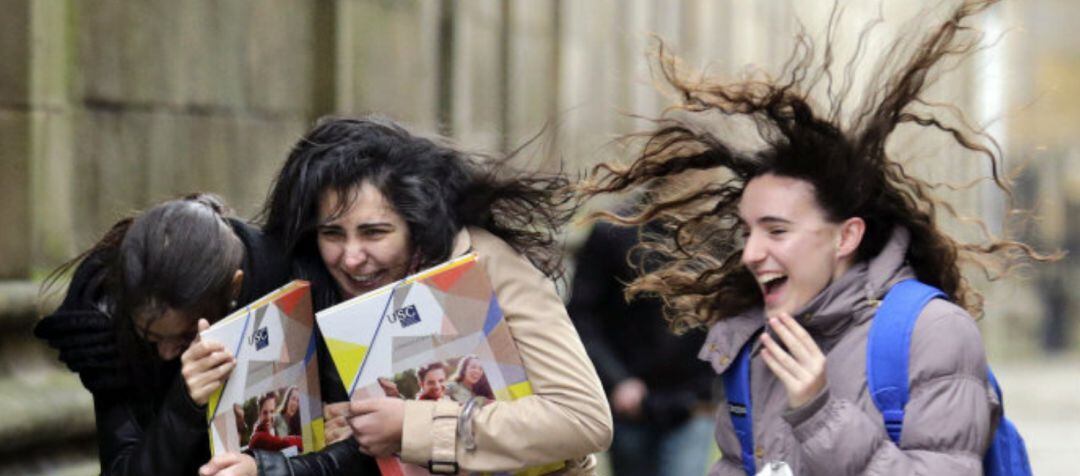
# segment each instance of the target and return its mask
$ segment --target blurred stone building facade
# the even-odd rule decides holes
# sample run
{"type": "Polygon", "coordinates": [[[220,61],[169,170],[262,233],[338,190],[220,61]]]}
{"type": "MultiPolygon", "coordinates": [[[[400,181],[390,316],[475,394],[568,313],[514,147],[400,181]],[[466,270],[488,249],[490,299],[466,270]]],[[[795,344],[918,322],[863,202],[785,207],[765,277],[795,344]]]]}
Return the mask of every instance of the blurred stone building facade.
{"type": "MultiPolygon", "coordinates": [[[[48,271],[90,245],[115,220],[158,201],[195,190],[219,193],[243,216],[253,217],[290,145],[321,115],[383,113],[427,132],[449,135],[468,148],[503,152],[545,130],[523,156],[532,167],[556,167],[560,160],[573,172],[626,152],[612,143],[618,135],[648,126],[627,114],[655,115],[668,103],[654,86],[646,51],[655,50],[654,34],[685,59],[688,67],[728,76],[756,68],[775,72],[787,59],[800,24],[818,39],[833,6],[832,1],[666,0],[4,0],[0,26],[0,202],[0,396],[0,474],[93,474],[96,469],[89,395],[27,333],[40,309],[36,285],[48,271]]],[[[958,105],[1000,140],[1011,165],[1027,164],[1017,181],[1018,204],[1037,210],[1039,219],[1016,224],[1017,232],[1043,249],[1077,250],[1080,234],[1080,143],[1074,132],[1080,115],[1080,39],[1068,19],[1080,17],[1080,4],[1067,0],[1004,3],[980,17],[992,47],[961,65],[932,90],[935,98],[958,105]]],[[[993,356],[1034,355],[1045,351],[1076,351],[1080,271],[1072,258],[1055,265],[1021,270],[1020,279],[986,286],[988,311],[982,325],[993,356]]],[[[858,27],[881,12],[886,20],[874,42],[918,23],[933,2],[839,2],[845,11],[841,44],[852,45],[858,27]]],[[[965,182],[987,172],[977,158],[944,161],[935,141],[897,142],[896,146],[918,160],[913,167],[940,181],[965,182]]],[[[995,231],[1011,225],[1000,194],[983,186],[955,195],[962,211],[982,219],[995,231]]],[[[955,225],[971,239],[973,230],[955,225]]]]}

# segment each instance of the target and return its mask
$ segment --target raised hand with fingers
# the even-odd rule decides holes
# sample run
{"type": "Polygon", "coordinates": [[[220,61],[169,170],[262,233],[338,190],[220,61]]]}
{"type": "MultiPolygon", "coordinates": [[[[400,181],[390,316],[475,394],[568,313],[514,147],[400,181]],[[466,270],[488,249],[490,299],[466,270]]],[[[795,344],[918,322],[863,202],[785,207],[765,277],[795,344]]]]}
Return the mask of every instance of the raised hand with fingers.
{"type": "Polygon", "coordinates": [[[809,402],[826,387],[826,358],[812,338],[788,313],[781,312],[776,316],[769,318],[768,324],[787,348],[787,351],[767,333],[763,333],[760,338],[764,348],[761,354],[766,364],[787,389],[790,408],[799,408],[809,402]]]}
{"type": "MultiPolygon", "coordinates": [[[[181,373],[183,377],[192,401],[199,405],[206,405],[211,394],[224,384],[236,364],[235,358],[225,349],[223,344],[203,341],[197,337],[181,356],[181,373]]],[[[205,319],[199,319],[198,324],[198,332],[202,332],[209,328],[209,322],[205,319]]]]}

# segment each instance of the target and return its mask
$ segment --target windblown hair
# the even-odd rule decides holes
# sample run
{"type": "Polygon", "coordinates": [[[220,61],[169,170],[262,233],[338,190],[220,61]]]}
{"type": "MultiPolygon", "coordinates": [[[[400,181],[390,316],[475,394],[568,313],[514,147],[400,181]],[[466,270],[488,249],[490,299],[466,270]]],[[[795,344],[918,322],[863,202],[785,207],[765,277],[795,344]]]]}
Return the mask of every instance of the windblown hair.
{"type": "Polygon", "coordinates": [[[324,118],[295,145],[277,177],[260,215],[266,234],[279,238],[289,252],[297,276],[311,281],[315,306],[320,309],[339,301],[337,288],[322,262],[316,245],[316,228],[319,224],[319,202],[329,190],[349,199],[339,201],[335,214],[343,213],[354,201],[354,189],[366,181],[379,190],[408,225],[412,250],[419,257],[418,268],[429,267],[450,258],[454,238],[464,226],[481,227],[500,237],[550,278],[562,278],[561,253],[555,236],[571,217],[577,204],[563,174],[523,173],[507,165],[517,152],[498,159],[468,153],[451,146],[445,139],[420,137],[387,118],[372,116],[360,118],[324,118]]]}
{"type": "Polygon", "coordinates": [[[805,32],[797,37],[796,48],[781,77],[783,81],[756,79],[728,82],[713,78],[693,78],[681,72],[677,60],[660,45],[659,70],[680,100],[656,121],[656,129],[631,136],[644,140],[641,152],[630,165],[602,164],[593,169],[591,178],[580,188],[585,196],[661,186],[677,187],[683,172],[717,169],[726,175],[705,188],[664,198],[654,194],[638,212],[629,215],[595,214],[623,224],[642,224],[656,219],[665,226],[665,237],[655,237],[641,245],[664,256],[665,265],[638,278],[627,289],[628,296],[657,295],[665,302],[665,313],[676,332],[713,323],[761,305],[762,295],[750,272],[741,264],[742,245],[739,235],[738,204],[748,181],[766,174],[802,179],[813,185],[817,203],[831,222],[860,216],[867,227],[855,258],[866,261],[879,253],[897,226],[910,230],[911,241],[906,258],[919,280],[938,287],[973,315],[981,316],[982,296],[970,286],[961,272],[961,262],[972,261],[992,279],[1002,276],[1017,258],[1051,259],[1018,242],[987,237],[984,243],[963,243],[941,231],[934,218],[939,207],[957,216],[951,205],[933,195],[934,184],[911,175],[886,153],[886,142],[902,124],[945,133],[956,145],[979,154],[989,165],[995,185],[1011,197],[997,142],[987,135],[964,124],[954,125],[934,114],[937,109],[922,96],[937,74],[976,51],[983,36],[967,25],[969,18],[997,1],[964,1],[942,24],[915,43],[897,39],[885,53],[883,65],[874,78],[883,82],[867,88],[868,95],[845,125],[841,117],[852,86],[853,69],[865,48],[872,24],[862,31],[856,50],[844,69],[843,81],[834,90],[832,41],[839,9],[834,7],[824,53],[819,58],[805,32]],[[713,132],[701,122],[710,115],[725,121],[742,121],[752,127],[743,136],[713,132]],[[809,93],[826,80],[829,109],[815,108],[809,93]],[[760,144],[751,150],[740,144],[755,133],[760,144]]]}
{"type": "Polygon", "coordinates": [[[56,269],[44,283],[45,290],[54,285],[61,276],[85,261],[92,260],[101,265],[102,272],[92,278],[98,283],[87,288],[102,290],[102,295],[93,298],[98,308],[112,319],[122,359],[139,382],[151,383],[157,376],[158,357],[151,345],[138,336],[169,308],[193,319],[204,317],[212,322],[229,312],[232,298],[234,273],[242,267],[246,249],[225,218],[230,212],[219,197],[209,194],[193,194],[156,205],[136,216],[120,220],[90,249],[56,269]],[[138,324],[144,327],[138,330],[135,317],[141,317],[138,324]]]}
{"type": "Polygon", "coordinates": [[[194,318],[206,318],[212,323],[229,313],[235,290],[232,285],[235,272],[241,268],[245,254],[244,245],[225,219],[228,210],[218,197],[207,194],[195,194],[153,207],[132,221],[119,247],[119,309],[125,316],[145,316],[144,325],[160,317],[168,307],[194,318]]]}

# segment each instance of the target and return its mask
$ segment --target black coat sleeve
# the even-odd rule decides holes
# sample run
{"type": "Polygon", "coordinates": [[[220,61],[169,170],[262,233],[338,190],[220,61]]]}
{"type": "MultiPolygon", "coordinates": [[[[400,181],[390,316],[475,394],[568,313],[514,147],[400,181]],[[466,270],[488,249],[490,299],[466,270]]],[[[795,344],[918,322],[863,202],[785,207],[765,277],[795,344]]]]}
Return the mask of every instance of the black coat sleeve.
{"type": "Polygon", "coordinates": [[[102,310],[108,304],[103,290],[107,258],[105,251],[87,257],[76,269],[64,300],[56,311],[43,319],[35,327],[34,334],[59,351],[59,359],[70,369],[78,374],[84,385],[93,395],[101,470],[104,475],[172,475],[191,474],[208,459],[209,450],[205,411],[191,401],[184,384],[175,371],[169,370],[166,377],[171,384],[158,398],[137,390],[135,386],[146,382],[133,382],[121,364],[113,322],[102,310]]]}
{"type": "Polygon", "coordinates": [[[39,321],[33,331],[36,337],[43,340],[58,351],[58,358],[73,372],[77,373],[84,386],[92,393],[114,390],[128,386],[127,377],[121,368],[114,323],[101,309],[106,306],[102,288],[106,273],[105,252],[99,252],[87,257],[76,269],[64,299],[59,308],[39,321]]]}
{"type": "Polygon", "coordinates": [[[149,419],[140,421],[139,415],[147,415],[144,403],[131,396],[130,392],[105,392],[94,395],[94,400],[102,475],[190,475],[209,457],[209,445],[205,409],[197,406],[189,397],[182,379],[178,377],[167,393],[156,413],[151,413],[149,419]]]}
{"type": "Polygon", "coordinates": [[[287,457],[279,452],[259,450],[254,450],[253,455],[257,463],[259,475],[270,476],[320,476],[341,475],[345,474],[357,476],[371,475],[376,476],[380,474],[376,461],[371,457],[360,452],[356,440],[349,438],[330,445],[319,451],[291,457],[287,457]]]}

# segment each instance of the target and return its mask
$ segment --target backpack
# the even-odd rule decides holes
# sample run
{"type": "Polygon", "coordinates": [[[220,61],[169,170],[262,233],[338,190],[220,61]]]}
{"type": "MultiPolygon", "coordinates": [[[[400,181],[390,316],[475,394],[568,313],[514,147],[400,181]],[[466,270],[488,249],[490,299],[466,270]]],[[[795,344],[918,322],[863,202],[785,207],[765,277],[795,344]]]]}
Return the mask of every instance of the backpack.
{"type": "MultiPolygon", "coordinates": [[[[936,298],[947,298],[942,291],[912,279],[896,283],[886,295],[872,322],[867,345],[867,383],[873,401],[883,416],[886,431],[893,442],[899,445],[905,406],[908,400],[908,369],[911,337],[917,318],[927,303],[936,298]]],[[[752,411],[749,380],[751,339],[740,351],[731,366],[721,375],[734,429],[740,443],[743,466],[748,476],[756,474],[755,456],[753,452],[752,411]]],[[[994,476],[1028,476],[1032,475],[1024,442],[1015,426],[1003,414],[983,461],[984,474],[994,476]]],[[[992,372],[988,372],[988,378],[1001,402],[1001,390],[992,372]]]]}
{"type": "MultiPolygon", "coordinates": [[[[908,370],[911,336],[917,319],[923,308],[934,298],[946,299],[946,295],[938,289],[913,279],[908,279],[895,284],[886,295],[872,322],[867,345],[867,376],[868,388],[875,404],[882,413],[886,429],[893,442],[899,444],[905,407],[908,400],[908,370]]],[[[1023,476],[1032,474],[1024,442],[1014,424],[1004,417],[1004,412],[983,461],[984,474],[995,476],[1023,476]]],[[[1002,393],[993,373],[988,368],[988,379],[1003,406],[1002,393]]]]}

